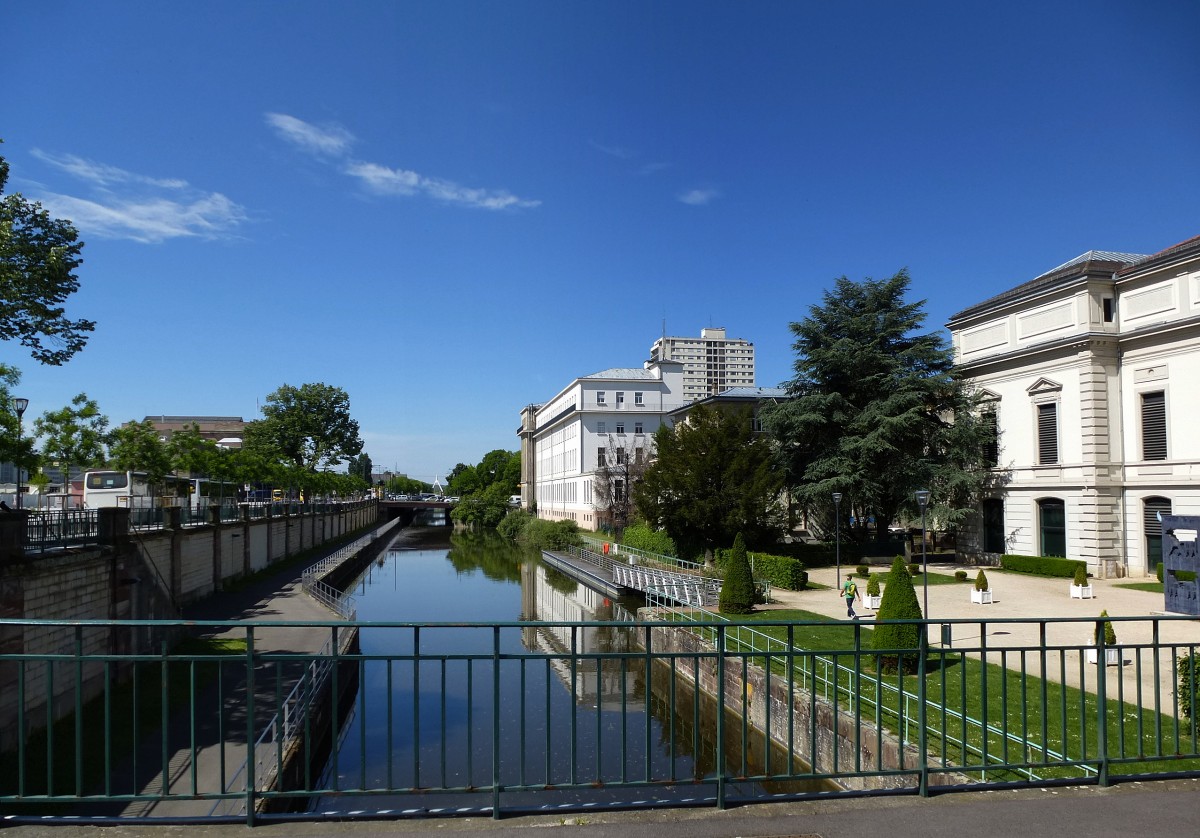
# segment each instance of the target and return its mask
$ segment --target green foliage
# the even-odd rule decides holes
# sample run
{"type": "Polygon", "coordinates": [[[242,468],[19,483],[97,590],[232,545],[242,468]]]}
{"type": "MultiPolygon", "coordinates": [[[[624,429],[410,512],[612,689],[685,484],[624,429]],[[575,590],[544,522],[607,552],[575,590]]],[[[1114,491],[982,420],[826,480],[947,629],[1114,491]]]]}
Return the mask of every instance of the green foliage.
{"type": "Polygon", "coordinates": [[[914,491],[920,487],[933,489],[937,517],[952,525],[973,513],[989,470],[983,459],[990,428],[977,416],[977,400],[954,371],[953,351],[939,331],[921,333],[925,319],[922,302],[905,302],[911,279],[903,269],[890,279],[854,282],[842,276],[803,321],[791,323],[796,355],[793,380],[787,385],[792,398],[762,411],[763,424],[779,444],[796,501],[811,509],[828,509],[832,492],[843,492],[842,514],[855,517],[852,540],[867,542],[869,519],[889,523],[904,509],[915,513],[914,491]]]}
{"type": "MultiPolygon", "coordinates": [[[[1115,630],[1111,621],[1105,619],[1109,616],[1107,610],[1102,610],[1099,616],[1102,621],[1104,643],[1106,647],[1114,647],[1117,642],[1115,630]]],[[[1099,641],[1099,630],[1094,630],[1094,640],[1098,645],[1099,641]]]]}
{"type": "Polygon", "coordinates": [[[791,557],[755,552],[753,556],[753,574],[755,579],[769,581],[772,586],[792,590],[803,590],[807,587],[808,575],[801,561],[791,557]]]}
{"type": "Polygon", "coordinates": [[[372,481],[373,469],[373,464],[369,455],[364,452],[355,457],[350,458],[347,465],[347,473],[356,476],[360,478],[369,485],[372,481]]]}
{"type": "Polygon", "coordinates": [[[3,195],[9,172],[8,162],[0,156],[0,341],[18,340],[40,364],[61,365],[84,347],[95,326],[94,321],[66,319],[63,304],[80,287],[75,271],[82,262],[80,254],[83,246],[74,227],[69,221],[52,218],[40,203],[27,201],[20,193],[3,195]]]}
{"type": "Polygon", "coordinates": [[[553,550],[562,550],[570,546],[578,546],[582,544],[582,537],[577,524],[573,520],[567,519],[552,521],[541,519],[531,519],[523,530],[521,537],[522,541],[538,549],[553,550]]]}
{"type": "Polygon", "coordinates": [[[497,527],[509,512],[509,496],[504,485],[497,483],[480,492],[476,492],[460,499],[451,514],[452,520],[485,527],[497,527]]]}
{"type": "Polygon", "coordinates": [[[533,517],[529,512],[519,509],[513,509],[498,523],[497,530],[500,535],[511,540],[516,540],[521,534],[533,517]]]}
{"type": "Polygon", "coordinates": [[[984,592],[989,590],[989,582],[983,568],[980,568],[976,576],[974,587],[976,591],[984,592]]]}
{"type": "Polygon", "coordinates": [[[672,427],[664,425],[655,434],[656,459],[633,489],[635,503],[643,519],[652,527],[664,529],[685,556],[707,553],[730,543],[739,532],[753,546],[775,543],[781,524],[777,501],[783,483],[768,438],[755,432],[748,412],[718,410],[699,405],[690,411],[686,420],[672,427]]]}
{"type": "Polygon", "coordinates": [[[870,575],[870,570],[869,565],[861,564],[856,567],[856,573],[860,578],[867,579],[870,575]]]}
{"type": "Polygon", "coordinates": [[[719,612],[727,614],[746,614],[752,612],[755,598],[754,583],[743,537],[738,533],[726,559],[725,575],[719,598],[719,612]]]}
{"type": "Polygon", "coordinates": [[[301,470],[312,471],[335,467],[361,452],[363,443],[359,435],[359,424],[350,416],[349,397],[344,390],[321,382],[295,387],[285,384],[268,396],[261,409],[263,419],[246,424],[244,446],[271,462],[293,465],[301,470]]]}
{"type": "Polygon", "coordinates": [[[866,591],[869,596],[879,596],[881,588],[880,574],[874,573],[869,576],[866,588],[866,591]]]}
{"type": "Polygon", "coordinates": [[[1076,586],[1082,587],[1087,585],[1087,575],[1085,567],[1082,563],[1075,568],[1073,583],[1076,586]]]}
{"type": "Polygon", "coordinates": [[[1010,554],[1001,555],[1000,565],[1003,570],[1053,578],[1074,578],[1077,567],[1082,567],[1086,574],[1086,563],[1080,561],[1056,557],[1029,556],[1010,554]]]}
{"type": "Polygon", "coordinates": [[[921,573],[921,565],[917,563],[908,563],[908,570],[911,576],[916,576],[921,573]]]}
{"type": "Polygon", "coordinates": [[[629,547],[664,556],[677,557],[676,545],[664,531],[653,529],[643,523],[638,523],[626,527],[623,533],[622,544],[629,547]]]}
{"type": "Polygon", "coordinates": [[[1177,694],[1178,705],[1184,718],[1191,719],[1195,714],[1200,697],[1200,692],[1197,688],[1200,677],[1200,653],[1192,652],[1177,659],[1179,676],[1177,694]]]}
{"type": "Polygon", "coordinates": [[[896,557],[887,577],[883,595],[876,616],[876,624],[873,634],[874,649],[880,650],[880,667],[882,672],[895,673],[899,670],[909,673],[917,671],[921,624],[894,624],[887,621],[922,618],[921,609],[911,576],[901,557],[896,557]],[[906,652],[902,656],[898,651],[906,652]]]}
{"type": "Polygon", "coordinates": [[[138,422],[131,422],[113,430],[111,434],[109,453],[111,463],[117,470],[143,472],[149,484],[157,484],[172,471],[171,457],[154,424],[149,419],[138,422]]]}
{"type": "Polygon", "coordinates": [[[106,445],[109,438],[107,417],[101,414],[95,401],[81,393],[72,400],[71,404],[57,411],[47,411],[34,422],[34,434],[42,439],[42,459],[56,464],[62,469],[64,480],[68,480],[71,467],[94,468],[103,465],[106,455],[106,445]]]}
{"type": "Polygon", "coordinates": [[[968,578],[968,572],[960,569],[955,571],[954,575],[956,580],[960,582],[966,582],[968,578]]]}
{"type": "Polygon", "coordinates": [[[405,476],[394,476],[387,481],[386,488],[387,492],[395,494],[418,494],[432,490],[431,484],[412,478],[405,476]]]}

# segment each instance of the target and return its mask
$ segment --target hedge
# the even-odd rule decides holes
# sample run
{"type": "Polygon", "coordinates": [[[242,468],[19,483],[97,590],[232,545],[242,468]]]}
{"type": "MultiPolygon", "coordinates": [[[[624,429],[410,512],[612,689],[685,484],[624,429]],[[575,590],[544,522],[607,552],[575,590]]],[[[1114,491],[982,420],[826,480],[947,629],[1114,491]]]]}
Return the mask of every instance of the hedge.
{"type": "MultiPolygon", "coordinates": [[[[807,587],[808,575],[803,562],[791,557],[753,552],[750,556],[755,579],[769,581],[773,586],[791,590],[803,590],[807,587]]],[[[729,550],[716,550],[715,561],[718,566],[724,568],[729,550]]]]}
{"type": "Polygon", "coordinates": [[[622,541],[623,545],[655,554],[674,557],[678,557],[676,546],[671,538],[664,532],[660,530],[655,530],[644,524],[636,524],[624,528],[622,541]]]}
{"type": "MultiPolygon", "coordinates": [[[[1195,581],[1197,575],[1195,571],[1175,570],[1176,581],[1183,582],[1195,581]]],[[[1158,561],[1156,571],[1157,579],[1160,583],[1164,581],[1164,564],[1158,561]]]]}
{"type": "Polygon", "coordinates": [[[1062,558],[1006,554],[1001,556],[1000,563],[1001,568],[1008,571],[1053,578],[1062,578],[1073,579],[1077,568],[1082,566],[1086,572],[1086,563],[1081,561],[1062,558]]]}

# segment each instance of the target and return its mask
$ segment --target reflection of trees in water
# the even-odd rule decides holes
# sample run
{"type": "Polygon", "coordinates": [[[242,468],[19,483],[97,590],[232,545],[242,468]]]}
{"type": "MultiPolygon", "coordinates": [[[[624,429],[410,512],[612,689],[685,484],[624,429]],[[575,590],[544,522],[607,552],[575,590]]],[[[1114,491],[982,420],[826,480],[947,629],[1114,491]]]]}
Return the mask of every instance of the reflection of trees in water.
{"type": "Polygon", "coordinates": [[[521,565],[529,557],[527,549],[515,544],[492,531],[472,531],[455,532],[450,538],[450,547],[447,557],[459,574],[468,574],[480,569],[489,580],[505,582],[519,582],[521,565]]]}

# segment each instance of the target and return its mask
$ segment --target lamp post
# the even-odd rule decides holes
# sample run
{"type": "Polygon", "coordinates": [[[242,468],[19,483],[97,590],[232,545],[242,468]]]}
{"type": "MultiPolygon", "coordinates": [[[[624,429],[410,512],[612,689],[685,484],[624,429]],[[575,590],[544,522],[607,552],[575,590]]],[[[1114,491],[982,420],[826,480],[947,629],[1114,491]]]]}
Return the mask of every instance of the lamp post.
{"type": "Polygon", "coordinates": [[[840,502],[842,498],[842,493],[838,492],[834,492],[832,496],[835,506],[835,542],[836,546],[835,551],[836,585],[841,587],[842,581],[840,570],[840,502]]]}
{"type": "Polygon", "coordinates": [[[16,470],[17,474],[16,495],[16,502],[18,511],[22,508],[22,482],[21,471],[22,467],[21,462],[21,449],[23,433],[23,415],[29,405],[29,400],[25,398],[13,398],[13,405],[18,418],[18,433],[16,451],[16,470]]]}
{"type": "Polygon", "coordinates": [[[914,495],[920,509],[922,522],[922,563],[923,573],[924,617],[928,626],[929,615],[928,596],[927,561],[926,540],[926,511],[930,495],[929,490],[917,490],[914,495]]]}

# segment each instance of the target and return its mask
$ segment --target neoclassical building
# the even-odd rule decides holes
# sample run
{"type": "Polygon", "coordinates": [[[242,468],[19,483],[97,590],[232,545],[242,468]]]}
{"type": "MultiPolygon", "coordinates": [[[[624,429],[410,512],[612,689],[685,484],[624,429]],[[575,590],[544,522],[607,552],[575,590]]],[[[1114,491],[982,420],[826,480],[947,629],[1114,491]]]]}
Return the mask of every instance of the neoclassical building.
{"type": "Polygon", "coordinates": [[[1160,514],[1200,514],[1200,440],[1194,430],[1200,411],[1200,235],[1150,256],[1094,250],[1012,289],[954,315],[949,323],[958,366],[981,392],[996,427],[994,484],[975,525],[962,534],[959,544],[970,552],[1062,555],[1087,561],[1089,571],[1100,577],[1153,575],[1161,555],[1160,514]]]}
{"type": "Polygon", "coordinates": [[[683,364],[672,360],[647,361],[642,368],[614,368],[577,378],[547,402],[524,407],[518,434],[521,440],[522,475],[521,492],[523,508],[535,503],[538,517],[551,520],[572,519],[585,529],[595,529],[598,522],[593,483],[595,471],[602,457],[615,459],[636,456],[672,410],[682,406],[683,364]]]}

